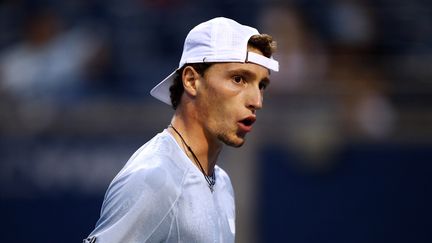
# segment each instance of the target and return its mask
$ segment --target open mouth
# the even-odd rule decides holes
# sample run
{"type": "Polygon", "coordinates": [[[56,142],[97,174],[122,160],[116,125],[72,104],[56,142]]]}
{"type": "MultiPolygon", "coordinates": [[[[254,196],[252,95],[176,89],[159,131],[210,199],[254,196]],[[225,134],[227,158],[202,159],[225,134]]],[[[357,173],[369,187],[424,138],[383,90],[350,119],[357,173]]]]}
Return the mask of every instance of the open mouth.
{"type": "Polygon", "coordinates": [[[248,117],[242,120],[240,120],[240,123],[247,127],[249,127],[253,125],[253,124],[256,120],[256,118],[251,116],[252,117],[248,117]]]}

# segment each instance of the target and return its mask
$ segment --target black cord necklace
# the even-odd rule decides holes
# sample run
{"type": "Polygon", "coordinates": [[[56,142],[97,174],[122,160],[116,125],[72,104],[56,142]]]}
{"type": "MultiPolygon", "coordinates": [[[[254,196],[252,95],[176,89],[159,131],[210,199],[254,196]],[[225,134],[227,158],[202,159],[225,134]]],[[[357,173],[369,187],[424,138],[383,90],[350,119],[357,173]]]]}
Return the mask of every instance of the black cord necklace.
{"type": "Polygon", "coordinates": [[[194,159],[195,160],[204,176],[205,180],[206,180],[211,191],[212,193],[214,189],[213,188],[216,182],[216,180],[215,173],[214,173],[210,176],[206,174],[202,166],[194,152],[192,151],[191,147],[187,144],[182,136],[172,124],[170,124],[169,127],[170,127],[178,134],[181,139],[183,143],[187,148],[188,150],[192,155],[194,159]]]}

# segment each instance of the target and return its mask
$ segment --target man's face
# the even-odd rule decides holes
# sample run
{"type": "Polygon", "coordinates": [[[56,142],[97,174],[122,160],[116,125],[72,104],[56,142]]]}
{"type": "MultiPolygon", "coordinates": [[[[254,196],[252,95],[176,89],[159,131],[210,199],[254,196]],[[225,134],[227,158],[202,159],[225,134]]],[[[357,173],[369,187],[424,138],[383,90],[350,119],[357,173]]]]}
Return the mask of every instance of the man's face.
{"type": "MultiPolygon", "coordinates": [[[[230,146],[238,147],[244,144],[246,134],[251,131],[254,122],[256,118],[256,111],[262,108],[263,96],[263,92],[269,82],[269,73],[268,69],[259,65],[251,63],[215,63],[207,69],[203,77],[200,77],[201,84],[198,90],[196,99],[199,113],[198,118],[204,128],[208,131],[210,136],[213,136],[224,143],[230,146]]],[[[260,54],[262,54],[258,51],[252,50],[260,54]]]]}

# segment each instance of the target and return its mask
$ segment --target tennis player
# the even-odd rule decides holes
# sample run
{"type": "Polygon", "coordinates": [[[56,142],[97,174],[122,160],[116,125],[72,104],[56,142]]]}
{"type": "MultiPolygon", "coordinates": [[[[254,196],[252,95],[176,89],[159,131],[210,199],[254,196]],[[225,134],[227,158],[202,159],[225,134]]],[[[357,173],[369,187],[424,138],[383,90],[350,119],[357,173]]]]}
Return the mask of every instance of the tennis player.
{"type": "Polygon", "coordinates": [[[141,147],[130,159],[111,183],[105,195],[100,217],[94,230],[83,242],[183,242],[188,243],[235,242],[235,206],[233,188],[229,177],[226,172],[217,165],[218,156],[224,144],[231,146],[238,147],[244,144],[246,135],[251,132],[257,117],[256,111],[262,108],[263,93],[270,81],[270,70],[278,72],[278,62],[271,57],[276,45],[269,35],[261,34],[254,28],[240,24],[228,18],[219,17],[197,25],[187,35],[178,68],[149,92],[157,99],[173,107],[175,111],[170,124],[161,132],[141,147]]]}

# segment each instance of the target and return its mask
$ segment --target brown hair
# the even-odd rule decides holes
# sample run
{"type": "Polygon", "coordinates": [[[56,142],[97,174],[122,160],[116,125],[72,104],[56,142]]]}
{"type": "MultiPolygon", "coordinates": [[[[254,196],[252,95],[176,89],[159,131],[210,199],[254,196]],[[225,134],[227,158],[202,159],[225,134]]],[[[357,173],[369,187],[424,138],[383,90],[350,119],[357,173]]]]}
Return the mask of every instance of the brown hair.
{"type": "MultiPolygon", "coordinates": [[[[173,109],[176,110],[181,101],[182,93],[183,95],[184,89],[182,79],[182,75],[183,71],[186,66],[190,66],[194,68],[202,77],[205,72],[213,63],[194,63],[192,64],[186,64],[182,67],[176,71],[173,83],[170,88],[170,96],[173,109]]],[[[248,46],[256,48],[262,52],[264,56],[268,57],[268,59],[272,55],[276,48],[276,43],[270,35],[266,34],[261,34],[259,35],[254,35],[250,38],[248,42],[248,46]]]]}

